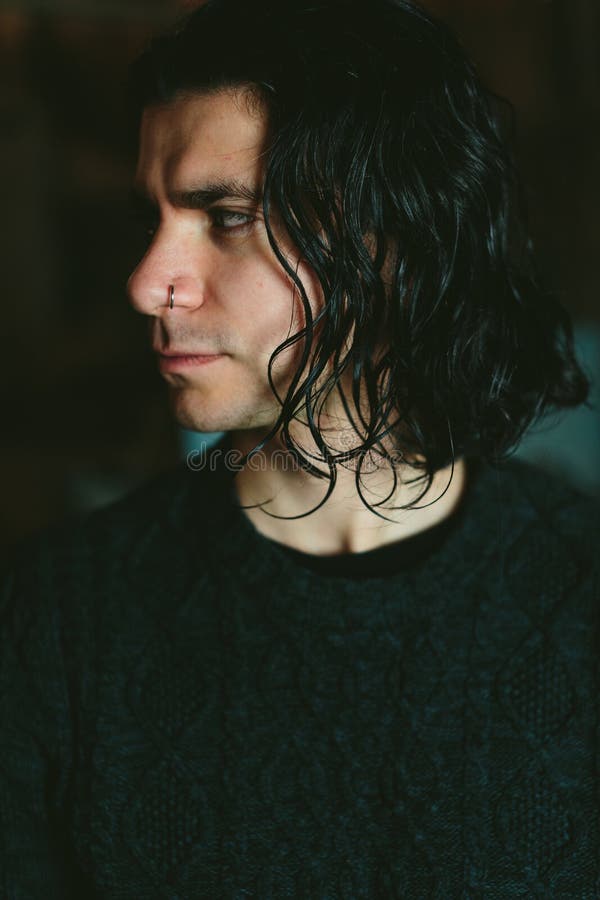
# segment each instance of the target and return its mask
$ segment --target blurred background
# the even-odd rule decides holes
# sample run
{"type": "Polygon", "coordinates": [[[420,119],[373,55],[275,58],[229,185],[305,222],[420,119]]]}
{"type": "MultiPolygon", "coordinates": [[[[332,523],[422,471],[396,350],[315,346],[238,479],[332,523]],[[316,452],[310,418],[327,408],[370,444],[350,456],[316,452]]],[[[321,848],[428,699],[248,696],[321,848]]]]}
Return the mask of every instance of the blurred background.
{"type": "MultiPolygon", "coordinates": [[[[2,408],[0,555],[5,557],[22,537],[74,514],[109,503],[160,470],[177,462],[188,450],[216,437],[179,430],[170,417],[164,384],[148,345],[146,322],[127,306],[124,284],[140,253],[129,212],[129,189],[135,161],[123,88],[128,64],[152,34],[180,14],[187,4],[171,0],[5,0],[0,3],[0,143],[4,204],[1,224],[3,340],[0,360],[2,408]]],[[[580,360],[594,384],[591,410],[582,408],[551,419],[526,438],[518,453],[572,481],[580,490],[600,496],[600,421],[598,389],[600,378],[600,315],[598,263],[600,249],[600,4],[597,0],[427,0],[423,4],[451,24],[475,60],[486,84],[513,103],[517,114],[516,152],[527,190],[530,224],[542,272],[573,317],[580,360]]]]}

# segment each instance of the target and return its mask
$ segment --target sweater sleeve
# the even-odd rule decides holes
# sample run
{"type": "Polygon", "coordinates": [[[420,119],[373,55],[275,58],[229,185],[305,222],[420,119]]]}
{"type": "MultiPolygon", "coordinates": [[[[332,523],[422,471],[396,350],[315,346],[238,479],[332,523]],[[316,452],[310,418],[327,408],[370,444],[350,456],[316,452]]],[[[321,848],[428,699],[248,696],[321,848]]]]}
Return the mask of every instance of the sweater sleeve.
{"type": "Polygon", "coordinates": [[[0,585],[0,896],[5,900],[69,900],[81,895],[81,885],[68,840],[64,804],[71,767],[70,757],[71,735],[68,695],[61,646],[59,614],[55,594],[51,554],[43,551],[17,554],[2,577],[0,585]]]}

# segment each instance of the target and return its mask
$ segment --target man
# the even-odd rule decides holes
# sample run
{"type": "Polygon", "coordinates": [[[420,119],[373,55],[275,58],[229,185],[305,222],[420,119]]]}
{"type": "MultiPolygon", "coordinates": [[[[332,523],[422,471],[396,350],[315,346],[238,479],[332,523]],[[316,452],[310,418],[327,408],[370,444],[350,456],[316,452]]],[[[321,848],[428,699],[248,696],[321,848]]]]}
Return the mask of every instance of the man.
{"type": "Polygon", "coordinates": [[[596,896],[599,845],[595,734],[597,719],[598,506],[529,466],[504,460],[527,426],[547,407],[582,403],[588,386],[574,359],[568,317],[531,275],[526,241],[513,217],[514,179],[493,106],[448,30],[404,0],[289,2],[211,0],[145,52],[134,71],[140,140],[134,191],[149,233],[148,250],[128,282],[130,301],[146,317],[177,422],[190,429],[227,432],[213,452],[168,471],[122,501],[23,546],[4,585],[2,643],[4,745],[0,785],[3,896],[16,897],[307,897],[596,896]]]}

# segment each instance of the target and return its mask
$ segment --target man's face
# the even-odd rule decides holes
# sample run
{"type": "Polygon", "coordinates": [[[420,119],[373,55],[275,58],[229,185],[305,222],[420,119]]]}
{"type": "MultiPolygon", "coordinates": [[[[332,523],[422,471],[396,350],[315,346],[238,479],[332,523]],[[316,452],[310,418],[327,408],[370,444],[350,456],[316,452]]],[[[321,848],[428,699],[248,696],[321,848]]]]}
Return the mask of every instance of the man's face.
{"type": "MultiPolygon", "coordinates": [[[[154,220],[154,233],[150,247],[128,281],[128,292],[133,308],[148,316],[154,350],[169,354],[221,354],[209,361],[158,358],[162,373],[170,388],[171,405],[177,422],[184,427],[204,432],[270,428],[278,416],[279,406],[267,379],[268,362],[274,349],[305,324],[299,292],[278,261],[269,244],[260,203],[242,196],[236,187],[231,197],[216,189],[224,184],[244,186],[250,194],[260,191],[264,172],[262,155],[268,138],[266,115],[249,111],[241,93],[230,93],[180,96],[168,105],[147,107],[142,118],[136,188],[154,220]],[[170,284],[174,286],[174,308],[169,308],[170,284]]],[[[305,266],[274,220],[272,226],[281,247],[305,286],[314,316],[320,307],[322,294],[314,274],[305,266]]],[[[272,371],[274,383],[282,400],[300,359],[303,340],[279,354],[272,371]]]]}

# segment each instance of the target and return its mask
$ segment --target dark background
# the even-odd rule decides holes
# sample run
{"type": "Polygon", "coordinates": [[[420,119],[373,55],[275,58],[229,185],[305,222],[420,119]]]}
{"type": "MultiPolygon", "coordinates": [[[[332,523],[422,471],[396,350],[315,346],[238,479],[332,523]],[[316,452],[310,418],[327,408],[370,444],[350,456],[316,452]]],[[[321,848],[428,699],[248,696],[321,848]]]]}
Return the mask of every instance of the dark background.
{"type": "MultiPolygon", "coordinates": [[[[138,252],[130,219],[128,194],[134,161],[123,88],[128,64],[151,34],[178,15],[185,4],[160,0],[53,0],[45,2],[0,3],[0,149],[3,175],[1,400],[2,414],[0,553],[7,553],[20,538],[79,511],[107,503],[181,457],[191,437],[179,431],[169,414],[165,387],[148,346],[145,321],[127,306],[124,285],[138,252]]],[[[486,84],[512,101],[517,111],[517,155],[527,188],[530,223],[542,272],[557,290],[575,322],[582,361],[593,378],[600,365],[600,306],[598,299],[600,164],[600,3],[596,0],[428,0],[425,5],[451,23],[474,59],[486,84]]],[[[583,490],[600,492],[600,420],[597,413],[570,413],[559,428],[525,444],[523,454],[562,472],[583,490]]]]}

